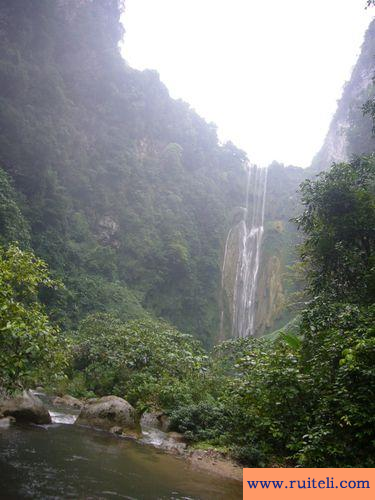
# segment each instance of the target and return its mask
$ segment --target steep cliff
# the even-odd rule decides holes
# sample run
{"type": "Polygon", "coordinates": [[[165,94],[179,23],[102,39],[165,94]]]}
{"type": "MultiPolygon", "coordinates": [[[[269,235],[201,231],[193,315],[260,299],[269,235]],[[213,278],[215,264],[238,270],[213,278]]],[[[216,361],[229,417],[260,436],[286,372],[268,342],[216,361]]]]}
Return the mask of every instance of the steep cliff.
{"type": "Polygon", "coordinates": [[[291,303],[291,297],[298,287],[290,267],[298,260],[297,245],[299,241],[299,235],[296,228],[290,219],[299,213],[299,203],[298,186],[304,179],[306,174],[303,169],[295,167],[285,167],[274,162],[269,168],[266,203],[265,224],[265,230],[262,247],[262,259],[258,283],[256,321],[258,335],[275,330],[290,320],[295,313],[291,303]]]}
{"type": "MultiPolygon", "coordinates": [[[[294,282],[290,268],[298,258],[296,246],[299,238],[296,228],[290,219],[299,213],[298,194],[298,186],[304,179],[306,174],[303,169],[296,167],[285,167],[281,164],[274,162],[268,168],[265,204],[264,229],[261,245],[259,269],[257,279],[255,301],[255,322],[254,334],[258,336],[282,326],[292,318],[295,310],[290,305],[291,296],[296,291],[298,284],[294,282]]],[[[233,221],[232,227],[228,235],[223,257],[225,261],[222,278],[222,317],[221,338],[227,338],[233,335],[233,306],[236,275],[242,236],[241,223],[242,213],[239,208],[233,221]]]]}
{"type": "Polygon", "coordinates": [[[331,122],[324,144],[313,160],[311,167],[311,172],[316,173],[330,167],[333,162],[345,161],[356,155],[369,154],[374,152],[374,142],[371,131],[371,121],[369,117],[363,115],[362,107],[366,100],[374,95],[373,79],[375,71],[375,19],[367,29],[359,57],[353,69],[350,80],[345,84],[341,98],[338,103],[336,112],[331,122]]]}

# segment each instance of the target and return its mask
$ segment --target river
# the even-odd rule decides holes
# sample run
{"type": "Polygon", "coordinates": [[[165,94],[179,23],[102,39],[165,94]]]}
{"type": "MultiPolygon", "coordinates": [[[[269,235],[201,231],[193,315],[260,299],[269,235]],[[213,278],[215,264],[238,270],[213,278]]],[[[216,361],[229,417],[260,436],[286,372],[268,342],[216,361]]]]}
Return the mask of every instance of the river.
{"type": "Polygon", "coordinates": [[[54,411],[52,415],[54,423],[47,426],[29,426],[13,425],[7,429],[0,429],[0,498],[5,500],[22,499],[110,499],[115,498],[138,499],[221,499],[236,500],[242,498],[242,485],[238,482],[227,480],[215,475],[193,469],[183,458],[170,455],[146,445],[113,436],[107,433],[72,425],[75,416],[54,411]]]}

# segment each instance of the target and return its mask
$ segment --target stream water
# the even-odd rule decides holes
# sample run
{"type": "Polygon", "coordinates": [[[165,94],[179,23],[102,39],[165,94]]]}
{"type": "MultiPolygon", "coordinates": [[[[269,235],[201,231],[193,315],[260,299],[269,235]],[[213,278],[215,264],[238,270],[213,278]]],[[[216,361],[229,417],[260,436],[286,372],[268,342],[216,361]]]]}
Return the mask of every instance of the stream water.
{"type": "Polygon", "coordinates": [[[58,409],[50,412],[55,423],[47,426],[27,426],[13,425],[7,429],[0,429],[0,498],[5,500],[22,499],[110,499],[115,498],[138,499],[242,499],[242,485],[237,482],[223,479],[215,475],[193,469],[184,459],[170,455],[146,445],[113,436],[107,433],[71,425],[74,421],[75,416],[58,409]]]}

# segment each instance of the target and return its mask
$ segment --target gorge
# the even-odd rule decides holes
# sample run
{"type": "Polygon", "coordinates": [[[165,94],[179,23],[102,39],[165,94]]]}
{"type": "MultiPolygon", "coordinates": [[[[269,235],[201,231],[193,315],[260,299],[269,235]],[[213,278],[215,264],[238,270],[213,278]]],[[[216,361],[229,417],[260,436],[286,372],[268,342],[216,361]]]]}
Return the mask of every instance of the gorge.
{"type": "MultiPolygon", "coordinates": [[[[124,319],[140,318],[148,314],[166,319],[179,328],[200,338],[206,346],[213,346],[219,338],[230,338],[234,319],[229,302],[233,302],[234,285],[228,282],[221,293],[223,259],[228,231],[241,220],[246,190],[248,161],[245,154],[230,143],[220,145],[213,125],[205,123],[185,102],[172,100],[155,71],[133,71],[122,59],[117,45],[122,33],[116,1],[94,2],[57,1],[47,4],[39,2],[37,6],[19,0],[2,4],[2,89],[0,166],[10,176],[22,231],[16,237],[20,244],[30,244],[64,282],[66,290],[45,297],[46,304],[64,329],[75,328],[82,317],[94,311],[112,311],[124,319]],[[48,38],[48,44],[43,46],[42,37],[48,38]]],[[[372,151],[370,119],[361,117],[360,104],[370,92],[374,27],[371,23],[351,82],[347,86],[323,148],[309,170],[275,164],[269,167],[262,256],[257,273],[258,293],[251,307],[255,309],[255,335],[277,329],[290,320],[294,313],[287,310],[289,299],[288,268],[295,259],[290,238],[296,232],[288,220],[297,212],[296,191],[304,178],[328,166],[331,159],[338,159],[332,148],[346,149],[345,158],[361,150],[372,151]],[[345,128],[338,117],[346,115],[345,128]]],[[[2,243],[14,237],[2,222],[2,243]]],[[[236,267],[234,262],[226,262],[226,268],[236,267]]],[[[230,248],[228,258],[235,257],[230,248]]]]}
{"type": "Polygon", "coordinates": [[[75,399],[82,408],[118,397],[131,410],[133,427],[139,430],[145,414],[162,419],[188,454],[197,452],[248,467],[374,467],[375,388],[375,257],[375,93],[374,88],[375,21],[371,22],[349,82],[345,86],[322,148],[306,169],[273,161],[268,167],[252,165],[246,153],[229,141],[220,142],[216,129],[182,100],[172,98],[155,70],[136,71],[123,58],[118,47],[124,35],[121,16],[126,26],[126,1],[109,0],[0,0],[0,460],[10,482],[0,470],[0,483],[14,498],[50,497],[56,484],[58,498],[88,494],[96,498],[126,495],[148,499],[153,489],[163,498],[238,498],[238,485],[191,469],[179,458],[162,454],[110,424],[101,432],[65,420],[34,426],[10,419],[9,406],[21,391],[42,387],[45,398],[75,399]]]}

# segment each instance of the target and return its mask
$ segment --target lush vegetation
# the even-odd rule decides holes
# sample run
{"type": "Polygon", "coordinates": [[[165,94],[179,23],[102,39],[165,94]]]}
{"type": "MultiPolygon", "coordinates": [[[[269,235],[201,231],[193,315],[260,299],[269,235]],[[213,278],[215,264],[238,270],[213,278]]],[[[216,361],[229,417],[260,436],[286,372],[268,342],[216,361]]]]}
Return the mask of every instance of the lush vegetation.
{"type": "Polygon", "coordinates": [[[230,340],[217,346],[207,359],[197,342],[164,324],[151,321],[122,323],[109,317],[89,317],[80,327],[76,340],[73,386],[78,377],[82,388],[100,394],[112,391],[129,399],[141,411],[148,408],[163,408],[171,417],[173,426],[191,442],[226,450],[245,464],[253,466],[282,465],[289,464],[318,467],[374,467],[375,423],[375,308],[374,304],[375,240],[375,157],[363,157],[348,163],[334,165],[329,172],[320,174],[316,180],[308,180],[301,185],[303,213],[295,220],[306,236],[300,250],[306,282],[305,301],[297,335],[284,332],[276,338],[254,338],[230,340]]]}
{"type": "Polygon", "coordinates": [[[36,257],[32,252],[22,251],[17,247],[12,245],[5,249],[0,247],[0,383],[1,389],[9,392],[40,383],[51,382],[63,376],[67,363],[67,358],[63,339],[58,329],[51,324],[38,298],[38,293],[41,287],[48,288],[55,288],[58,284],[50,279],[45,263],[36,257]]]}
{"type": "Polygon", "coordinates": [[[358,158],[347,164],[334,165],[329,172],[321,174],[316,181],[307,180],[302,186],[302,202],[306,209],[296,220],[297,224],[307,236],[301,248],[301,254],[307,273],[307,282],[310,293],[330,301],[345,301],[358,304],[372,303],[375,295],[375,230],[374,226],[375,214],[375,156],[358,158]]]}
{"type": "Polygon", "coordinates": [[[173,407],[184,402],[189,402],[189,382],[198,376],[207,363],[205,354],[199,342],[188,335],[181,333],[166,323],[152,320],[137,320],[123,323],[107,314],[89,316],[82,322],[74,340],[73,380],[68,384],[78,396],[87,395],[87,392],[99,395],[114,394],[124,397],[141,410],[148,408],[173,407]]]}
{"type": "Polygon", "coordinates": [[[17,194],[12,185],[11,181],[5,172],[0,167],[0,244],[5,245],[17,240],[21,245],[25,247],[29,246],[30,238],[29,229],[26,221],[19,207],[19,201],[17,198],[17,194]]]}
{"type": "Polygon", "coordinates": [[[304,338],[302,346],[303,366],[311,381],[312,400],[315,404],[304,446],[300,452],[300,460],[304,463],[323,464],[328,462],[339,465],[362,464],[367,467],[373,465],[374,427],[374,388],[375,334],[374,322],[375,276],[375,157],[358,158],[348,164],[334,165],[330,172],[322,174],[316,182],[306,182],[302,187],[303,201],[306,211],[296,220],[307,236],[302,249],[302,258],[306,267],[308,290],[313,298],[304,312],[301,328],[304,338]]]}

